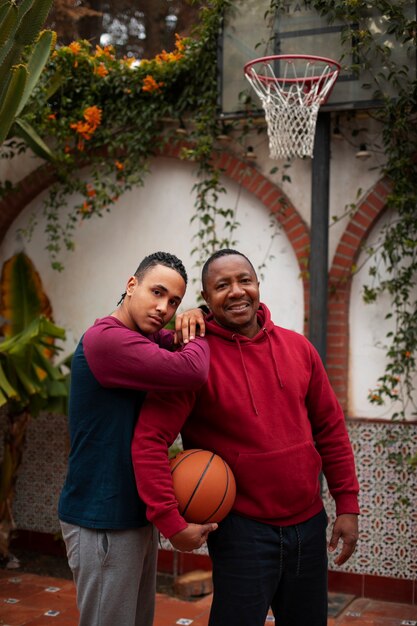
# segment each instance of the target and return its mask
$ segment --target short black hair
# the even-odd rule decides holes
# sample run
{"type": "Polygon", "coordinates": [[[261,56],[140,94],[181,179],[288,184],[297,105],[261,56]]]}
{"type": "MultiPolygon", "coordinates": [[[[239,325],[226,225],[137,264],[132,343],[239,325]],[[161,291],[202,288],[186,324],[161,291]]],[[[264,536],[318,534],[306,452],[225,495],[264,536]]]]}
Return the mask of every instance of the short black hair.
{"type": "Polygon", "coordinates": [[[256,276],[256,271],[253,265],[249,259],[246,255],[236,250],[229,248],[225,248],[217,251],[210,256],[206,261],[202,269],[202,286],[204,291],[206,285],[208,272],[211,263],[219,258],[226,256],[233,255],[238,255],[246,259],[246,260],[252,268],[256,276]]]}
{"type": "Polygon", "coordinates": [[[181,260],[174,255],[169,253],[159,251],[146,256],[140,263],[134,275],[135,275],[139,282],[141,281],[148,270],[157,265],[162,265],[166,267],[171,268],[178,272],[184,280],[185,284],[187,284],[188,280],[187,274],[184,266],[181,260]]]}
{"type": "MultiPolygon", "coordinates": [[[[147,256],[142,260],[134,274],[140,283],[149,269],[158,265],[162,265],[175,270],[180,274],[186,285],[188,281],[187,273],[181,260],[173,254],[160,251],[158,251],[147,256]]],[[[124,292],[116,305],[120,305],[126,296],[126,292],[124,292]]]]}

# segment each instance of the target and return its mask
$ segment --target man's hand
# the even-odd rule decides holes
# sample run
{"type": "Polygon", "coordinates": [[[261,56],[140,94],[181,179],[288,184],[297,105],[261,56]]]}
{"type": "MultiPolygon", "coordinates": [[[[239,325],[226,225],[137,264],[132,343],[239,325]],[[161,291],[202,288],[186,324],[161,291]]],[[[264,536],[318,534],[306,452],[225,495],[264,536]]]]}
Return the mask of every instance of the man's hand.
{"type": "Polygon", "coordinates": [[[175,321],[175,327],[174,344],[183,343],[185,344],[194,339],[198,330],[199,337],[203,337],[205,333],[205,327],[204,314],[202,310],[198,308],[194,308],[177,315],[175,321]]]}
{"type": "Polygon", "coordinates": [[[200,548],[206,541],[209,533],[217,529],[218,525],[215,523],[210,523],[201,525],[190,523],[187,528],[177,533],[170,538],[171,543],[175,549],[186,552],[200,548]]]}
{"type": "Polygon", "coordinates": [[[358,515],[354,514],[342,514],[337,517],[334,524],[331,537],[328,548],[329,552],[334,552],[338,545],[340,538],[342,541],[342,548],[340,553],[336,558],[334,562],[337,565],[342,565],[348,560],[355,550],[359,535],[358,528],[358,515]]]}

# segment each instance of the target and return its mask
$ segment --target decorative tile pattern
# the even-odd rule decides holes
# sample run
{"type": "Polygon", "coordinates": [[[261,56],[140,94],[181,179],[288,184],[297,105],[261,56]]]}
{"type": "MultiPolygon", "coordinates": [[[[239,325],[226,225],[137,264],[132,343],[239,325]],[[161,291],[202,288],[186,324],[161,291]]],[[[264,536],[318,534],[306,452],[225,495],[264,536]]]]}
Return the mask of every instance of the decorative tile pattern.
{"type": "MultiPolygon", "coordinates": [[[[414,580],[417,576],[417,473],[396,472],[394,465],[388,461],[387,450],[379,442],[392,434],[400,440],[390,450],[402,454],[415,453],[417,446],[417,424],[405,424],[349,420],[348,427],[356,460],[358,476],[361,488],[360,499],[361,512],[360,521],[360,539],[356,552],[342,568],[336,568],[330,556],[330,570],[414,580]],[[412,503],[402,511],[397,512],[398,496],[396,489],[402,484],[412,503]]],[[[51,533],[59,533],[59,525],[56,512],[59,495],[65,476],[68,450],[67,422],[64,416],[41,415],[29,424],[25,453],[18,480],[14,510],[16,524],[19,529],[51,533]]],[[[330,518],[334,520],[334,504],[325,488],[325,504],[330,518]]],[[[171,549],[171,544],[161,537],[161,549],[171,549]]],[[[207,548],[198,549],[197,554],[207,554],[207,548]]],[[[0,414],[0,429],[4,424],[4,415],[0,414]]],[[[2,445],[0,437],[0,455],[2,445]]]]}
{"type": "MultiPolygon", "coordinates": [[[[330,558],[330,570],[414,580],[417,575],[417,472],[398,471],[393,463],[388,460],[388,451],[380,442],[391,436],[398,441],[390,447],[390,451],[404,456],[417,452],[417,424],[379,423],[352,420],[347,423],[355,457],[358,477],[361,489],[360,496],[361,515],[359,519],[360,529],[360,538],[356,551],[349,561],[341,569],[333,565],[333,557],[330,558]],[[399,486],[404,489],[403,493],[410,499],[410,505],[403,507],[399,506],[399,486]]],[[[326,508],[330,518],[334,520],[334,504],[326,489],[325,498],[326,508]]]]}
{"type": "MultiPolygon", "coordinates": [[[[24,454],[21,467],[18,475],[15,500],[13,506],[13,512],[16,524],[18,529],[50,533],[54,534],[60,532],[57,511],[58,498],[65,478],[68,451],[67,420],[65,416],[42,414],[29,422],[24,454]]],[[[4,431],[5,417],[4,412],[0,417],[0,432],[4,431]]],[[[0,454],[2,455],[3,440],[0,436],[1,442],[0,454]]]]}

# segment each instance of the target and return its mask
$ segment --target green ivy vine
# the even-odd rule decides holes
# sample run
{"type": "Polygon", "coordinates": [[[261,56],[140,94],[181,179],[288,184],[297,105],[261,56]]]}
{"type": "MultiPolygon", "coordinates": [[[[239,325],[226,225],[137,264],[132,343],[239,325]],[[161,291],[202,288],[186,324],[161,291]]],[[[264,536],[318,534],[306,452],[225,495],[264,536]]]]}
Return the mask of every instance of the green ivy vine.
{"type": "MultiPolygon", "coordinates": [[[[53,151],[57,182],[51,188],[45,202],[47,248],[54,270],[63,270],[61,259],[63,249],[71,250],[74,246],[74,231],[82,220],[100,217],[110,211],[121,195],[135,186],[143,185],[152,157],[162,153],[167,144],[181,144],[180,157],[196,163],[195,206],[196,242],[193,252],[197,257],[197,266],[220,245],[232,245],[232,234],[236,226],[233,209],[220,208],[218,199],[226,191],[221,184],[221,172],[212,159],[221,125],[217,115],[217,38],[224,12],[231,3],[227,0],[213,0],[200,8],[200,20],[192,37],[183,38],[177,37],[175,51],[163,51],[152,59],[116,58],[112,47],[92,47],[89,42],[81,40],[55,49],[25,113],[26,120],[40,136],[46,138],[53,151]],[[77,192],[83,198],[77,206],[69,206],[69,198],[77,192]],[[84,166],[88,172],[84,179],[77,174],[84,166]],[[226,233],[222,239],[217,238],[220,231],[226,233]]],[[[21,143],[8,142],[2,146],[2,156],[10,158],[21,152],[21,143]]],[[[29,237],[37,223],[32,221],[24,234],[29,237]]],[[[10,191],[10,183],[3,187],[3,193],[10,191]]]]}

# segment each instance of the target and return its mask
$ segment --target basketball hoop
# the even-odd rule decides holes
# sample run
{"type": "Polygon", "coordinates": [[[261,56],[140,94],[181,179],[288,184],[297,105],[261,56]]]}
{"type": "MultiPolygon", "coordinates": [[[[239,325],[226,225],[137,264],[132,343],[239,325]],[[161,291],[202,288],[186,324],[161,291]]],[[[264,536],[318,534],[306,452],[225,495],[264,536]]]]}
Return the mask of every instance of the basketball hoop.
{"type": "Polygon", "coordinates": [[[340,63],[327,58],[307,55],[274,55],[258,58],[245,64],[244,71],[246,77],[259,97],[265,112],[269,141],[270,157],[276,159],[298,157],[313,157],[314,139],[318,112],[320,107],[328,98],[340,71],[340,63]]]}

